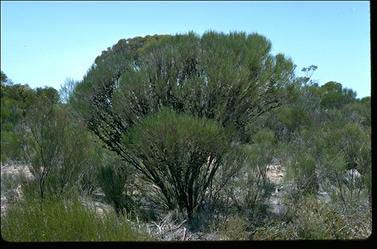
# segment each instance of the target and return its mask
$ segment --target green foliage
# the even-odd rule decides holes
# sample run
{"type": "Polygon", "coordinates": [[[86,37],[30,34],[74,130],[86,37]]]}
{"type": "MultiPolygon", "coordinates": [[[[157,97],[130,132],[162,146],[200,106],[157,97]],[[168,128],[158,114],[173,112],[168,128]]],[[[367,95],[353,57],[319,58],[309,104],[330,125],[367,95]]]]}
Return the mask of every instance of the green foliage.
{"type": "Polygon", "coordinates": [[[319,125],[322,117],[320,103],[320,98],[317,92],[319,87],[314,84],[307,84],[305,80],[302,84],[298,78],[296,83],[290,86],[291,91],[287,91],[287,97],[285,105],[271,111],[262,116],[262,118],[252,125],[256,126],[253,129],[257,131],[262,128],[268,128],[273,130],[277,139],[282,142],[289,142],[294,139],[294,137],[304,129],[312,129],[319,125]]]}
{"type": "Polygon", "coordinates": [[[0,82],[3,83],[7,82],[8,78],[6,74],[2,71],[1,70],[0,78],[0,82]]]}
{"type": "Polygon", "coordinates": [[[351,102],[355,100],[356,94],[356,93],[349,89],[344,88],[343,89],[341,84],[336,82],[327,82],[327,83],[322,86],[321,86],[320,90],[321,98],[321,106],[325,108],[340,108],[346,104],[351,102]]]}
{"type": "Polygon", "coordinates": [[[201,37],[193,33],[171,36],[136,37],[132,39],[122,40],[96,58],[95,63],[81,82],[77,84],[72,96],[72,104],[88,124],[88,128],[95,134],[113,151],[143,174],[143,178],[157,186],[159,202],[169,209],[177,208],[186,212],[189,218],[204,198],[205,192],[211,183],[232,140],[235,144],[248,141],[247,128],[251,120],[280,105],[287,94],[285,88],[291,84],[294,78],[292,61],[281,54],[271,55],[271,43],[264,37],[258,34],[205,32],[201,37]],[[224,137],[219,133],[224,127],[230,139],[224,137]],[[165,107],[174,110],[177,114],[166,114],[165,107]],[[148,119],[157,113],[161,113],[154,119],[148,119]],[[121,141],[125,135],[127,140],[121,141]]]}
{"type": "MultiPolygon", "coordinates": [[[[275,221],[269,223],[264,226],[257,229],[253,235],[253,239],[260,240],[290,240],[305,239],[309,240],[348,239],[359,239],[368,237],[368,228],[364,231],[365,227],[360,226],[354,227],[350,218],[342,214],[340,209],[332,204],[321,203],[312,196],[304,197],[296,206],[290,207],[294,210],[294,216],[292,221],[288,223],[284,223],[275,221]]],[[[370,216],[366,215],[357,215],[357,213],[353,213],[351,217],[359,216],[363,220],[357,223],[366,224],[371,222],[370,216]]]]}
{"type": "Polygon", "coordinates": [[[157,187],[158,191],[156,195],[161,200],[157,201],[170,209],[177,208],[182,211],[186,211],[188,218],[191,219],[194,211],[202,201],[206,191],[214,177],[217,170],[221,164],[222,158],[229,148],[229,139],[221,126],[219,126],[216,122],[184,114],[178,114],[175,112],[164,108],[162,111],[147,117],[141,121],[139,125],[131,129],[124,138],[124,142],[132,153],[141,160],[137,167],[144,175],[145,179],[151,183],[151,191],[157,187]]]}
{"type": "Polygon", "coordinates": [[[35,92],[30,88],[26,85],[6,85],[2,83],[1,86],[1,160],[3,163],[10,160],[16,160],[20,161],[22,158],[21,136],[22,130],[22,122],[26,114],[28,109],[33,102],[35,98],[35,92]]]}
{"type": "Polygon", "coordinates": [[[281,145],[285,145],[285,150],[281,154],[286,154],[285,165],[287,168],[287,177],[295,183],[296,187],[295,195],[295,199],[307,194],[313,194],[317,193],[319,187],[318,182],[319,181],[317,173],[318,163],[318,159],[315,152],[316,145],[314,141],[316,133],[311,130],[302,130],[301,134],[296,133],[294,138],[290,143],[281,145]]]}
{"type": "Polygon", "coordinates": [[[370,98],[364,98],[362,100],[345,105],[342,109],[342,114],[347,118],[347,122],[350,122],[358,124],[366,128],[371,126],[371,105],[370,98]]]}
{"type": "Polygon", "coordinates": [[[1,131],[1,160],[5,162],[10,160],[12,159],[16,159],[21,157],[21,152],[20,143],[21,145],[20,137],[16,132],[12,131],[8,131],[4,130],[5,131],[1,131]]]}
{"type": "Polygon", "coordinates": [[[364,146],[367,141],[370,141],[370,137],[357,125],[353,124],[346,124],[342,130],[340,130],[341,134],[340,133],[341,138],[339,142],[339,147],[341,147],[344,154],[346,158],[348,166],[348,169],[356,168],[362,172],[366,170],[362,167],[366,165],[358,163],[358,160],[360,153],[363,149],[368,149],[366,148],[371,146],[364,146]]]}
{"type": "Polygon", "coordinates": [[[38,242],[47,241],[51,242],[64,241],[125,241],[144,240],[149,239],[144,235],[140,234],[132,230],[129,223],[123,218],[119,218],[112,213],[108,213],[102,218],[97,216],[94,211],[86,208],[77,200],[71,201],[66,201],[59,199],[46,200],[42,203],[35,200],[30,200],[17,203],[10,207],[7,212],[6,216],[2,217],[1,228],[2,237],[7,241],[18,242],[38,242]]]}
{"type": "Polygon", "coordinates": [[[25,156],[27,160],[31,162],[31,172],[39,183],[40,191],[40,198],[44,197],[46,179],[52,168],[58,167],[61,158],[58,155],[60,148],[62,145],[61,137],[63,136],[64,129],[60,119],[61,117],[55,109],[56,108],[52,103],[47,103],[54,100],[47,99],[43,102],[43,97],[40,104],[34,106],[27,115],[29,132],[26,130],[23,138],[25,146],[25,156]]]}
{"type": "Polygon", "coordinates": [[[234,136],[242,140],[247,139],[244,135],[246,126],[250,120],[279,105],[284,94],[283,87],[290,84],[293,74],[293,63],[280,54],[274,56],[270,55],[271,43],[265,38],[257,34],[232,33],[228,35],[214,32],[207,32],[201,38],[192,33],[183,35],[156,37],[152,39],[144,38],[138,38],[121,41],[111,49],[96,59],[96,63],[90,70],[82,82],[78,84],[74,92],[74,105],[88,123],[89,128],[112,149],[133,165],[133,160],[120,140],[124,133],[147,115],[156,112],[164,106],[172,108],[178,112],[185,111],[197,116],[216,120],[224,126],[233,128],[234,136]]]}
{"type": "Polygon", "coordinates": [[[85,166],[81,168],[79,180],[77,185],[81,193],[85,195],[92,196],[95,192],[100,186],[98,179],[98,173],[100,168],[104,166],[104,155],[107,151],[97,139],[91,136],[91,134],[87,134],[89,138],[89,142],[86,146],[87,152],[82,159],[84,158],[85,166]]]}
{"type": "Polygon", "coordinates": [[[30,129],[31,123],[36,122],[38,118],[40,123],[44,121],[48,123],[44,118],[49,118],[45,115],[52,115],[52,111],[56,108],[58,101],[58,94],[56,90],[48,87],[44,88],[31,89],[28,85],[22,85],[18,84],[12,85],[1,84],[1,134],[1,161],[5,162],[10,160],[21,161],[23,160],[23,148],[22,144],[24,131],[30,129]]]}
{"type": "Polygon", "coordinates": [[[347,123],[341,127],[333,126],[329,124],[322,129],[322,136],[317,138],[318,141],[321,145],[322,154],[326,151],[335,154],[339,154],[339,153],[343,155],[346,163],[346,169],[357,169],[361,173],[365,172],[370,165],[371,155],[371,147],[370,130],[364,130],[358,125],[354,123],[347,123]]]}
{"type": "Polygon", "coordinates": [[[270,163],[274,155],[274,149],[276,142],[276,140],[275,135],[273,131],[269,129],[261,129],[252,137],[252,141],[251,144],[247,147],[248,151],[249,162],[251,163],[250,167],[257,167],[266,166],[266,164],[270,163]]]}
{"type": "Polygon", "coordinates": [[[240,188],[247,188],[247,194],[242,209],[250,210],[248,215],[252,224],[258,223],[263,214],[266,210],[266,206],[265,204],[273,189],[273,186],[267,178],[267,165],[270,164],[275,154],[275,146],[276,140],[274,134],[274,132],[268,129],[261,129],[253,138],[253,144],[246,146],[247,159],[246,163],[247,171],[246,169],[247,179],[245,185],[240,188]]]}
{"type": "Polygon", "coordinates": [[[313,194],[317,193],[318,189],[318,185],[316,171],[315,173],[316,167],[316,163],[314,159],[310,154],[302,152],[302,154],[297,154],[291,167],[292,171],[294,171],[293,176],[295,181],[297,185],[297,190],[302,194],[313,194]]]}
{"type": "Polygon", "coordinates": [[[235,217],[231,217],[226,221],[222,223],[217,225],[219,234],[223,240],[247,240],[248,238],[248,233],[246,232],[247,226],[247,220],[237,216],[233,216],[235,217]]]}
{"type": "Polygon", "coordinates": [[[128,213],[134,208],[134,204],[132,200],[126,193],[126,185],[129,181],[129,177],[132,173],[132,171],[126,163],[121,161],[116,155],[108,154],[106,155],[101,166],[98,171],[97,176],[99,184],[105,195],[107,202],[111,204],[114,208],[117,214],[124,214],[124,208],[128,213]]]}
{"type": "Polygon", "coordinates": [[[67,108],[57,105],[58,97],[57,92],[48,89],[45,91],[37,91],[38,100],[30,106],[24,120],[25,124],[25,128],[23,131],[22,142],[25,160],[31,163],[30,169],[39,185],[40,198],[44,198],[46,191],[52,194],[61,194],[68,189],[76,187],[83,169],[87,166],[87,160],[89,140],[88,134],[80,123],[74,122],[67,108]]]}
{"type": "MultiPolygon", "coordinates": [[[[213,204],[216,208],[215,210],[221,210],[221,214],[213,220],[221,224],[228,222],[222,217],[237,216],[241,215],[247,222],[247,228],[252,229],[260,225],[268,214],[268,199],[274,189],[274,184],[270,182],[267,176],[267,165],[270,164],[276,154],[274,149],[276,141],[274,134],[270,129],[263,129],[253,136],[253,143],[249,145],[243,145],[238,148],[224,160],[228,163],[232,162],[236,165],[232,165],[236,170],[222,178],[223,173],[221,169],[213,184],[214,199],[213,204]],[[223,186],[221,189],[218,185],[223,186]]],[[[213,207],[211,216],[216,216],[216,214],[213,207]]]]}
{"type": "Polygon", "coordinates": [[[288,134],[292,134],[294,132],[298,129],[306,126],[309,125],[311,120],[308,112],[307,112],[301,108],[292,108],[286,107],[288,108],[283,108],[279,110],[278,117],[279,121],[282,122],[283,126],[286,127],[287,131],[288,134]]]}
{"type": "MultiPolygon", "coordinates": [[[[65,132],[58,138],[61,140],[61,144],[58,149],[57,157],[59,158],[57,165],[53,166],[47,180],[48,190],[54,193],[62,193],[73,188],[77,190],[81,187],[80,183],[83,177],[86,177],[85,173],[91,165],[90,159],[92,142],[91,141],[90,135],[85,128],[76,123],[70,118],[66,116],[68,123],[61,122],[62,128],[65,132]]],[[[62,111],[59,115],[62,117],[69,114],[62,111]]]]}

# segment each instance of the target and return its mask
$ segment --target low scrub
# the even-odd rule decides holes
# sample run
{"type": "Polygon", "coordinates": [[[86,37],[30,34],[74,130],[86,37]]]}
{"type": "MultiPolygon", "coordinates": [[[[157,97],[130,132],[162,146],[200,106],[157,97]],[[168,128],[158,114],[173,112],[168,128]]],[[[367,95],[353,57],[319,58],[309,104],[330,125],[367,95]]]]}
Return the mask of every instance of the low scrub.
{"type": "Polygon", "coordinates": [[[228,219],[228,220],[224,222],[219,225],[219,232],[221,239],[228,240],[247,240],[248,238],[248,234],[246,230],[247,228],[247,223],[246,219],[242,219],[242,218],[237,216],[233,216],[228,219]]]}
{"type": "Polygon", "coordinates": [[[125,218],[116,216],[113,212],[107,213],[102,217],[98,217],[93,210],[86,209],[79,201],[70,201],[54,200],[50,199],[42,202],[30,200],[17,202],[9,208],[5,217],[2,217],[1,228],[2,237],[8,241],[24,242],[45,241],[125,241],[144,240],[149,239],[145,236],[132,230],[128,222],[125,218]]]}
{"type": "Polygon", "coordinates": [[[365,239],[370,235],[371,229],[371,218],[371,213],[363,209],[363,211],[352,209],[342,210],[338,205],[341,203],[324,203],[311,196],[303,198],[297,205],[296,208],[291,207],[291,211],[290,218],[285,220],[275,220],[256,230],[252,239],[261,240],[298,240],[303,239],[312,240],[343,239],[341,240],[356,239],[365,239]]]}

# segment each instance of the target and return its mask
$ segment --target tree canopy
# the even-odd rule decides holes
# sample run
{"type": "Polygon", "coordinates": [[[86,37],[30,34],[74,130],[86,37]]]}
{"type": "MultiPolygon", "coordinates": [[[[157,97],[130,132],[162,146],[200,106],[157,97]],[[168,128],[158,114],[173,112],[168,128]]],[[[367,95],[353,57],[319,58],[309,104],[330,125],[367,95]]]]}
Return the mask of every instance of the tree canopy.
{"type": "Polygon", "coordinates": [[[158,111],[163,107],[169,107],[179,113],[184,112],[196,116],[215,120],[225,127],[233,128],[235,132],[234,139],[242,140],[246,124],[259,115],[281,104],[283,93],[282,88],[291,83],[294,76],[293,72],[294,66],[291,60],[280,54],[275,56],[270,54],[271,44],[265,37],[257,34],[234,33],[228,34],[208,32],[200,36],[193,33],[171,36],[148,36],[122,40],[96,58],[95,63],[84,78],[77,86],[74,92],[76,107],[88,123],[91,130],[96,134],[112,149],[128,160],[132,161],[128,152],[121,142],[122,135],[147,115],[158,111]]]}

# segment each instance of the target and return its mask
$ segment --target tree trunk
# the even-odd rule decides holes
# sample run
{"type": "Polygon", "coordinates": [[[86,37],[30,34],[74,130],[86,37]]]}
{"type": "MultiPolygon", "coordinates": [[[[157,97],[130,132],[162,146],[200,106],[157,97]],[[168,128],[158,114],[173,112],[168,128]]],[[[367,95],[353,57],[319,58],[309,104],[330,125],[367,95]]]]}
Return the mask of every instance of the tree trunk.
{"type": "Polygon", "coordinates": [[[44,198],[44,181],[42,177],[39,181],[39,184],[40,196],[43,201],[44,198]]]}

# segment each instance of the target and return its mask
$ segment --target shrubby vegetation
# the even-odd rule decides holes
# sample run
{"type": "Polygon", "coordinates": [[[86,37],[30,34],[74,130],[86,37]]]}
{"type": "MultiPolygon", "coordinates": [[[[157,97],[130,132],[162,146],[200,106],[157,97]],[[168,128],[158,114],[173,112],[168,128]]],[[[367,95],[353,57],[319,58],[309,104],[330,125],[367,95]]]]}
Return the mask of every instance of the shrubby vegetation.
{"type": "Polygon", "coordinates": [[[5,217],[2,221],[2,235],[5,240],[10,241],[24,242],[47,241],[117,241],[140,240],[146,240],[150,239],[146,235],[140,234],[132,230],[131,226],[125,218],[119,218],[113,212],[108,213],[103,217],[99,217],[93,210],[86,208],[77,200],[73,200],[65,201],[61,199],[48,199],[41,203],[39,201],[31,200],[23,201],[12,206],[5,217]]]}
{"type": "Polygon", "coordinates": [[[318,67],[312,66],[303,69],[304,77],[294,74],[295,64],[282,54],[271,55],[271,42],[257,34],[208,32],[200,36],[193,34],[137,37],[119,42],[98,56],[82,81],[78,82],[68,80],[59,92],[52,88],[31,88],[26,85],[14,84],[1,72],[1,161],[3,165],[14,162],[26,164],[34,178],[22,183],[23,199],[8,206],[2,226],[2,234],[5,239],[19,241],[42,240],[125,240],[146,239],[145,233],[160,239],[168,216],[175,221],[177,231],[185,226],[182,238],[193,238],[199,233],[217,234],[217,239],[347,239],[368,237],[371,231],[371,100],[369,96],[359,100],[353,90],[345,88],[338,82],[328,82],[320,86],[310,78],[318,67]],[[83,197],[110,205],[114,210],[103,217],[82,205],[83,197]],[[155,236],[151,224],[157,228],[159,236],[155,236]]]}

